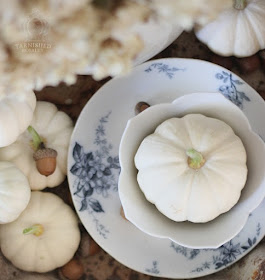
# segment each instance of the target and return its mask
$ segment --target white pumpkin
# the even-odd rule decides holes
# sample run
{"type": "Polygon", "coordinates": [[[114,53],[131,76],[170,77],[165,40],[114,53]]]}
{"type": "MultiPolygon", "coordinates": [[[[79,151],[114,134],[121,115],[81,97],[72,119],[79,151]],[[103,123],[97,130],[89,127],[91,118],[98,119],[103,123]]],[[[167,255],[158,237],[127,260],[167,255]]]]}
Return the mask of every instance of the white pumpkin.
{"type": "Polygon", "coordinates": [[[239,57],[245,57],[253,55],[258,51],[265,48],[265,0],[234,0],[234,6],[227,10],[221,12],[217,19],[196,30],[196,36],[214,52],[224,56],[229,56],[233,55],[239,57]]]}
{"type": "Polygon", "coordinates": [[[235,135],[231,127],[222,121],[204,116],[200,114],[189,114],[181,118],[172,118],[167,120],[157,127],[154,133],[146,137],[141,144],[135,156],[135,164],[138,171],[137,179],[140,187],[145,195],[147,200],[156,205],[157,209],[163,214],[174,221],[206,222],[229,210],[237,203],[247,178],[246,152],[242,142],[239,137],[235,135]]]}
{"type": "Polygon", "coordinates": [[[34,110],[36,105],[36,99],[35,95],[33,91],[29,91],[9,92],[0,91],[0,147],[6,146],[12,143],[16,140],[18,136],[26,130],[32,119],[34,110]]]}
{"type": "Polygon", "coordinates": [[[0,161],[0,204],[1,208],[0,215],[0,224],[9,223],[13,221],[18,218],[18,217],[26,207],[29,202],[31,193],[28,181],[25,175],[13,164],[9,162],[0,161]]]}
{"type": "Polygon", "coordinates": [[[80,238],[80,232],[78,226],[78,220],[73,210],[63,202],[63,200],[54,194],[36,191],[32,193],[30,201],[27,207],[17,220],[11,223],[0,226],[0,238],[1,250],[5,257],[11,261],[16,267],[26,271],[45,272],[52,270],[65,264],[71,259],[79,246],[80,238]]]}
{"type": "Polygon", "coordinates": [[[34,113],[31,125],[39,134],[43,140],[47,148],[51,148],[57,151],[57,163],[56,168],[53,174],[47,177],[40,174],[36,167],[36,164],[33,158],[34,150],[31,136],[28,131],[26,131],[18,137],[16,142],[6,147],[0,149],[0,159],[13,162],[27,177],[29,181],[32,190],[40,190],[46,187],[54,187],[62,183],[65,178],[67,171],[67,156],[69,143],[73,128],[73,123],[69,116],[63,112],[57,110],[56,106],[53,104],[48,102],[38,101],[34,113]]]}

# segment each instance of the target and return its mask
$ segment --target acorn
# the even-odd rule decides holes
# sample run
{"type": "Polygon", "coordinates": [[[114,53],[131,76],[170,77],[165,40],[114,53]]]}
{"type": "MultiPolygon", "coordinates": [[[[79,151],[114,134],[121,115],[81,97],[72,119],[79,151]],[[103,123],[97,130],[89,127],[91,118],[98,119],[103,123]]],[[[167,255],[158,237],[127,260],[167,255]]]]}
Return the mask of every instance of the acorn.
{"type": "Polygon", "coordinates": [[[53,174],[56,168],[56,161],[57,153],[54,149],[48,148],[40,148],[42,149],[38,149],[33,155],[33,157],[36,162],[36,166],[40,174],[47,176],[53,174]]]}
{"type": "Polygon", "coordinates": [[[32,126],[29,126],[27,130],[29,130],[28,131],[32,137],[32,143],[35,150],[35,151],[33,155],[33,159],[35,160],[37,169],[38,170],[40,174],[47,176],[53,174],[56,168],[56,163],[57,151],[53,149],[49,148],[46,148],[44,143],[39,135],[36,131],[32,126]]]}
{"type": "Polygon", "coordinates": [[[91,237],[90,242],[89,255],[91,256],[95,255],[102,250],[101,249],[101,248],[91,237]]]}
{"type": "Polygon", "coordinates": [[[90,256],[94,256],[95,255],[101,251],[101,247],[91,238],[87,232],[83,232],[81,236],[81,239],[78,250],[78,255],[82,257],[82,258],[86,258],[90,256]]]}
{"type": "Polygon", "coordinates": [[[135,107],[135,113],[136,115],[142,112],[151,106],[147,103],[142,101],[140,102],[138,102],[135,107]]]}
{"type": "Polygon", "coordinates": [[[73,280],[77,280],[81,278],[84,274],[85,272],[83,264],[76,258],[74,258],[71,260],[59,269],[59,275],[61,279],[73,280]]]}

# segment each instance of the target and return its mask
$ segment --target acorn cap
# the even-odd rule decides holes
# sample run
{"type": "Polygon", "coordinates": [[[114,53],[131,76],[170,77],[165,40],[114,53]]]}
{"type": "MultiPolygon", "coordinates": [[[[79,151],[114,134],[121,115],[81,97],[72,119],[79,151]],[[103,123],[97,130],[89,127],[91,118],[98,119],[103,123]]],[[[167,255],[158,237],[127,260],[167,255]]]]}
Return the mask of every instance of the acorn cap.
{"type": "Polygon", "coordinates": [[[40,149],[36,151],[33,155],[33,157],[35,161],[45,158],[49,158],[53,157],[56,158],[57,156],[57,151],[53,150],[55,149],[47,148],[43,148],[45,149],[40,149]]]}

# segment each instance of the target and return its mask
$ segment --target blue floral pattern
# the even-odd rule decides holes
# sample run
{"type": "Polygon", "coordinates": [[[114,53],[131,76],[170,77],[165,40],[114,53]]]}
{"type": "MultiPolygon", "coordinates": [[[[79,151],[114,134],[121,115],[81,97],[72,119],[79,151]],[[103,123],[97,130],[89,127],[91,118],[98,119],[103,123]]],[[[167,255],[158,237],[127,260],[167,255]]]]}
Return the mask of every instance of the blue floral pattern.
{"type": "Polygon", "coordinates": [[[221,73],[217,73],[215,76],[217,79],[222,81],[223,85],[220,86],[218,90],[228,99],[234,103],[236,105],[242,109],[243,107],[243,102],[246,101],[250,101],[250,98],[243,92],[238,90],[237,86],[239,86],[243,84],[244,83],[237,79],[234,79],[232,73],[227,73],[229,72],[222,71],[221,73]]]}
{"type": "Polygon", "coordinates": [[[105,131],[105,125],[108,121],[110,114],[109,112],[108,114],[100,119],[96,131],[94,143],[98,148],[94,151],[85,152],[83,147],[78,143],[76,142],[72,152],[73,158],[75,162],[69,171],[76,176],[73,186],[73,195],[79,198],[81,203],[80,211],[88,211],[93,218],[93,221],[96,225],[97,230],[102,237],[107,238],[108,229],[98,221],[95,214],[104,212],[101,201],[93,196],[96,193],[104,198],[108,198],[109,191],[117,191],[117,182],[116,178],[120,168],[118,156],[111,156],[112,145],[108,143],[105,131]]]}
{"type": "Polygon", "coordinates": [[[196,273],[204,271],[210,269],[218,270],[223,267],[225,267],[233,262],[243,253],[248,250],[256,244],[257,238],[260,234],[261,227],[259,222],[256,227],[256,234],[252,237],[248,237],[245,243],[236,242],[233,239],[216,249],[190,249],[179,245],[172,242],[171,243],[170,247],[174,249],[175,252],[182,255],[189,260],[193,260],[201,253],[205,251],[212,251],[213,254],[210,260],[205,261],[199,266],[191,270],[192,273],[196,273]]]}
{"type": "Polygon", "coordinates": [[[198,249],[190,249],[186,247],[184,247],[173,242],[172,241],[170,247],[174,249],[175,252],[181,254],[187,258],[187,259],[191,260],[195,258],[200,252],[200,250],[198,249]]]}
{"type": "Polygon", "coordinates": [[[169,79],[172,79],[176,71],[183,71],[187,70],[183,68],[172,67],[170,68],[167,64],[161,63],[152,63],[148,68],[144,70],[144,71],[148,73],[153,71],[156,70],[160,73],[164,73],[169,79]]]}
{"type": "Polygon", "coordinates": [[[158,268],[158,263],[157,261],[153,261],[152,266],[153,267],[145,269],[145,271],[152,274],[156,274],[156,275],[160,274],[160,272],[158,268]]]}

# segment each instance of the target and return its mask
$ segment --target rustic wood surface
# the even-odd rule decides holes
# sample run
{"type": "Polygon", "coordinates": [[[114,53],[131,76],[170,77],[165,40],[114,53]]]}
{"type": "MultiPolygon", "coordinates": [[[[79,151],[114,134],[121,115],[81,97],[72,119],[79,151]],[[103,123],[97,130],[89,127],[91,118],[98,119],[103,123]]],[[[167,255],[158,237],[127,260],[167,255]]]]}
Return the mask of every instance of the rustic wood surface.
{"type": "MultiPolygon", "coordinates": [[[[174,57],[197,58],[213,62],[221,65],[231,70],[240,76],[255,89],[259,92],[262,97],[265,97],[265,54],[261,52],[249,58],[237,59],[232,57],[228,58],[223,58],[216,55],[209,51],[208,48],[198,41],[192,32],[190,33],[184,33],[165,50],[154,58],[174,57]]],[[[84,280],[153,280],[158,278],[138,273],[120,264],[100,248],[95,249],[96,254],[90,254],[88,251],[88,244],[91,243],[91,239],[80,222],[80,229],[82,233],[82,245],[77,252],[75,257],[80,261],[84,268],[84,275],[79,279],[84,280]]],[[[58,108],[70,115],[75,122],[80,112],[86,103],[97,90],[110,79],[95,81],[89,76],[79,76],[75,85],[69,86],[62,84],[56,87],[46,87],[41,91],[36,93],[38,100],[44,100],[52,102],[58,106],[58,108]]],[[[229,267],[217,273],[208,276],[196,278],[202,280],[265,280],[265,239],[263,239],[248,255],[229,267]]],[[[3,280],[42,280],[65,279],[59,269],[44,274],[28,273],[15,268],[0,254],[0,279],[3,280]]],[[[71,198],[66,179],[63,184],[55,188],[47,190],[55,193],[62,197],[66,203],[72,205],[71,198]]],[[[163,280],[167,278],[159,278],[163,280]]]]}

